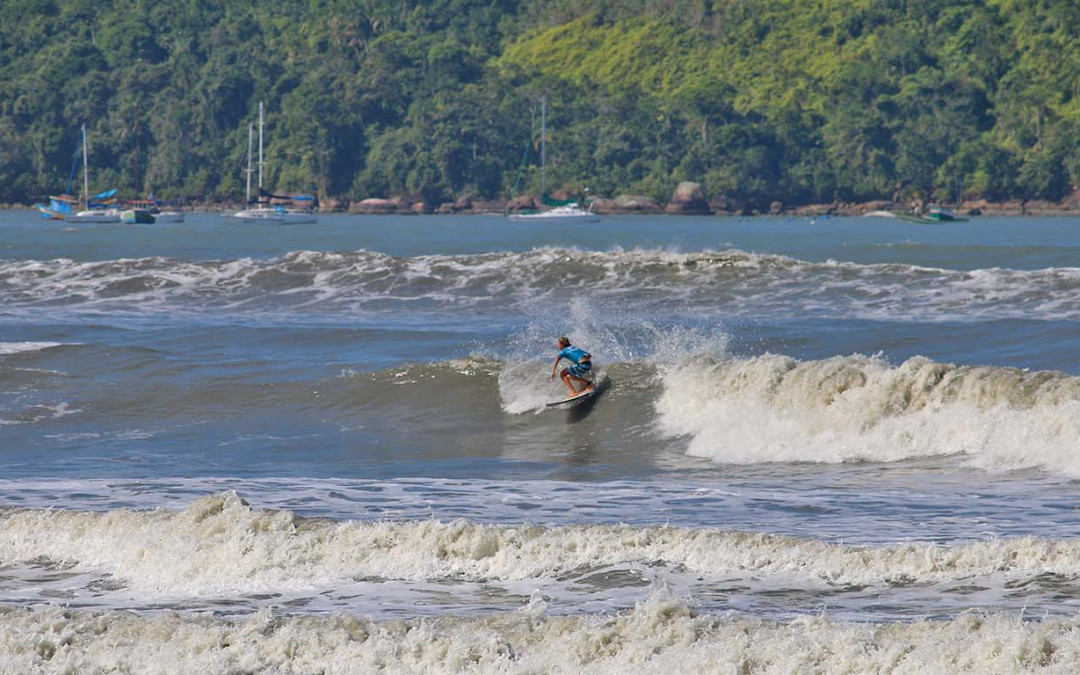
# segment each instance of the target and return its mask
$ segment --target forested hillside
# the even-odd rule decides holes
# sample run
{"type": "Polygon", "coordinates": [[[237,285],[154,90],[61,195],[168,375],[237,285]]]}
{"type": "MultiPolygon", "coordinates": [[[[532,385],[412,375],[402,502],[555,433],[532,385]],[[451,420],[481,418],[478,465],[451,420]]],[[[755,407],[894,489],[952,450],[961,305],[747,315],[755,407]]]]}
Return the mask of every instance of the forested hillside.
{"type": "Polygon", "coordinates": [[[631,191],[666,199],[677,180],[700,180],[708,193],[749,207],[913,196],[1059,199],[1080,181],[1080,5],[1072,0],[628,0],[312,0],[302,3],[225,0],[6,0],[0,7],[0,201],[31,202],[64,188],[82,124],[87,123],[94,190],[110,187],[172,199],[241,200],[249,129],[261,100],[267,104],[267,187],[336,197],[399,196],[439,202],[466,192],[489,198],[508,196],[525,158],[524,188],[537,191],[536,155],[526,150],[539,137],[538,99],[549,96],[549,184],[608,194],[631,191]]]}

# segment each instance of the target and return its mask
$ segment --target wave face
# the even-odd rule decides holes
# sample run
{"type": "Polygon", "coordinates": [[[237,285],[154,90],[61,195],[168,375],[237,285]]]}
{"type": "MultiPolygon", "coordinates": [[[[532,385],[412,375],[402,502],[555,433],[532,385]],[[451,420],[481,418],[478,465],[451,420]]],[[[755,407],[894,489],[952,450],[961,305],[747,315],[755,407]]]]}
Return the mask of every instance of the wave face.
{"type": "Polygon", "coordinates": [[[169,612],[147,617],[115,612],[84,612],[47,608],[29,610],[0,608],[0,672],[93,672],[112,669],[145,673],[198,672],[241,672],[607,673],[738,672],[742,673],[865,672],[1071,673],[1080,669],[1079,625],[1074,621],[1021,622],[1008,615],[966,615],[947,621],[866,625],[843,623],[819,615],[785,623],[695,614],[677,600],[659,593],[630,611],[610,616],[544,617],[542,601],[523,610],[482,619],[445,618],[438,621],[374,621],[346,616],[276,617],[266,610],[238,622],[169,612]]]}
{"type": "Polygon", "coordinates": [[[255,510],[234,493],[222,493],[197,500],[180,512],[115,510],[104,513],[8,509],[0,517],[0,565],[39,560],[106,570],[130,588],[149,595],[191,595],[251,593],[315,587],[351,579],[507,582],[553,578],[584,569],[660,566],[714,578],[772,575],[810,579],[834,585],[934,583],[992,575],[1027,577],[1043,574],[1080,576],[1080,542],[1029,537],[984,541],[950,547],[922,544],[854,546],[749,532],[623,525],[483,525],[468,521],[373,522],[308,520],[289,511],[255,510]]]}
{"type": "Polygon", "coordinates": [[[423,311],[453,309],[530,311],[536,303],[581,294],[617,300],[621,307],[657,312],[703,312],[755,316],[784,313],[797,305],[804,314],[894,320],[905,318],[928,321],[999,318],[1071,319],[1080,316],[1080,268],[1059,268],[1025,271],[998,268],[961,271],[897,264],[813,263],[775,255],[760,255],[737,250],[679,253],[650,249],[587,251],[565,248],[539,248],[523,252],[395,257],[363,250],[346,253],[296,251],[277,258],[195,262],[160,257],[84,262],[61,259],[45,261],[7,261],[0,263],[0,303],[9,308],[46,307],[102,311],[144,312],[208,309],[253,312],[423,311]]]}
{"type": "Polygon", "coordinates": [[[997,470],[1037,467],[1080,477],[1080,378],[1055,372],[1032,372],[1011,368],[941,364],[917,356],[895,367],[876,357],[852,356],[806,361],[766,354],[750,359],[691,359],[661,368],[663,391],[656,404],[661,429],[669,435],[689,437],[689,453],[729,463],[784,462],[888,462],[935,455],[966,455],[978,466],[997,470]]]}

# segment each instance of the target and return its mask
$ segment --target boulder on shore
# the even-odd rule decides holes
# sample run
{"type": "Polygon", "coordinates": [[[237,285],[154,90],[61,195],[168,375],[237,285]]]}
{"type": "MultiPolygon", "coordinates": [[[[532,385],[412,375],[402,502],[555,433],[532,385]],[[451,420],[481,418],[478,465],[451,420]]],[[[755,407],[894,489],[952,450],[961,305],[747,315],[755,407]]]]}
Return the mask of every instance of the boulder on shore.
{"type": "Polygon", "coordinates": [[[349,207],[349,202],[346,200],[334,198],[328,198],[320,202],[319,207],[319,211],[325,211],[336,212],[347,211],[349,207]]]}
{"type": "Polygon", "coordinates": [[[793,212],[795,215],[807,217],[819,217],[829,215],[835,215],[837,211],[837,204],[810,204],[796,208],[793,212]]]}
{"type": "Polygon", "coordinates": [[[506,211],[514,213],[531,210],[536,210],[538,207],[536,200],[530,196],[520,196],[509,201],[506,206],[506,211]]]}
{"type": "Polygon", "coordinates": [[[655,200],[647,196],[641,195],[625,194],[621,194],[614,198],[615,207],[618,212],[629,213],[637,212],[654,213],[662,210],[655,200]]]}
{"type": "Polygon", "coordinates": [[[857,206],[858,215],[879,211],[891,211],[893,208],[893,202],[886,200],[876,200],[863,203],[857,206]]]}
{"type": "Polygon", "coordinates": [[[689,181],[679,183],[665,209],[667,213],[686,214],[711,214],[712,212],[704,191],[700,183],[689,181]]]}
{"type": "Polygon", "coordinates": [[[736,204],[724,196],[711,198],[708,204],[714,213],[722,213],[731,214],[737,210],[736,204]]]}
{"type": "Polygon", "coordinates": [[[353,203],[350,207],[349,212],[363,214],[388,214],[397,212],[403,205],[402,201],[395,199],[369,198],[353,203]]]}

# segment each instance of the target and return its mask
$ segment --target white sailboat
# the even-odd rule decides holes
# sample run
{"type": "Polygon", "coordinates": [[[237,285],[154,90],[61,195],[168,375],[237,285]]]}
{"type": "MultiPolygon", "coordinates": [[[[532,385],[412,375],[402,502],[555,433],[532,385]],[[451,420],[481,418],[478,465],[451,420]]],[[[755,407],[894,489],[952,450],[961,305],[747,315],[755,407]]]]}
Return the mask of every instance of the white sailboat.
{"type": "MultiPolygon", "coordinates": [[[[508,214],[508,219],[515,221],[541,220],[545,221],[598,222],[600,217],[591,210],[591,206],[584,208],[575,201],[561,203],[554,201],[555,206],[549,210],[535,212],[508,214]]],[[[546,204],[551,205],[546,190],[546,96],[541,98],[541,120],[542,124],[541,145],[541,200],[546,204]]]]}
{"type": "MultiPolygon", "coordinates": [[[[86,131],[86,125],[82,124],[82,136],[84,168],[84,188],[83,192],[84,210],[74,213],[67,214],[65,218],[68,222],[101,223],[117,223],[121,220],[119,210],[112,208],[101,208],[94,205],[93,209],[90,200],[88,174],[88,155],[86,131]]],[[[108,199],[113,198],[117,190],[111,190],[95,196],[95,198],[108,199]]]]}
{"type": "Polygon", "coordinates": [[[258,166],[259,178],[258,182],[259,198],[256,202],[251,201],[253,127],[249,123],[248,163],[246,189],[246,202],[249,207],[228,216],[232,219],[250,223],[297,224],[317,223],[317,217],[313,211],[308,209],[288,208],[281,206],[270,206],[269,196],[263,188],[264,158],[264,113],[263,102],[259,103],[259,152],[258,166]]]}

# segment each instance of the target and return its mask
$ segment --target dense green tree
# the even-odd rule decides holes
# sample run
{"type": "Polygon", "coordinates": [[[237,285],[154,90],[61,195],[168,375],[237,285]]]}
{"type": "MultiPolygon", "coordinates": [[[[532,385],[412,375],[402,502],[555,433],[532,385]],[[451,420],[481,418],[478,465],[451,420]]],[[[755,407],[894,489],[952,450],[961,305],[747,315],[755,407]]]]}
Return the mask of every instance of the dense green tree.
{"type": "Polygon", "coordinates": [[[604,193],[639,192],[665,199],[678,180],[700,180],[709,194],[748,208],[819,201],[918,197],[1061,198],[1080,180],[1080,7],[1070,0],[533,0],[312,0],[298,4],[205,0],[10,0],[0,5],[0,201],[30,202],[65,188],[81,123],[88,127],[94,189],[122,188],[127,196],[152,192],[167,199],[241,199],[249,126],[267,103],[267,187],[282,191],[313,191],[321,197],[400,197],[438,202],[466,192],[483,197],[509,197],[525,156],[519,189],[538,192],[539,99],[549,98],[549,186],[604,193]]]}

